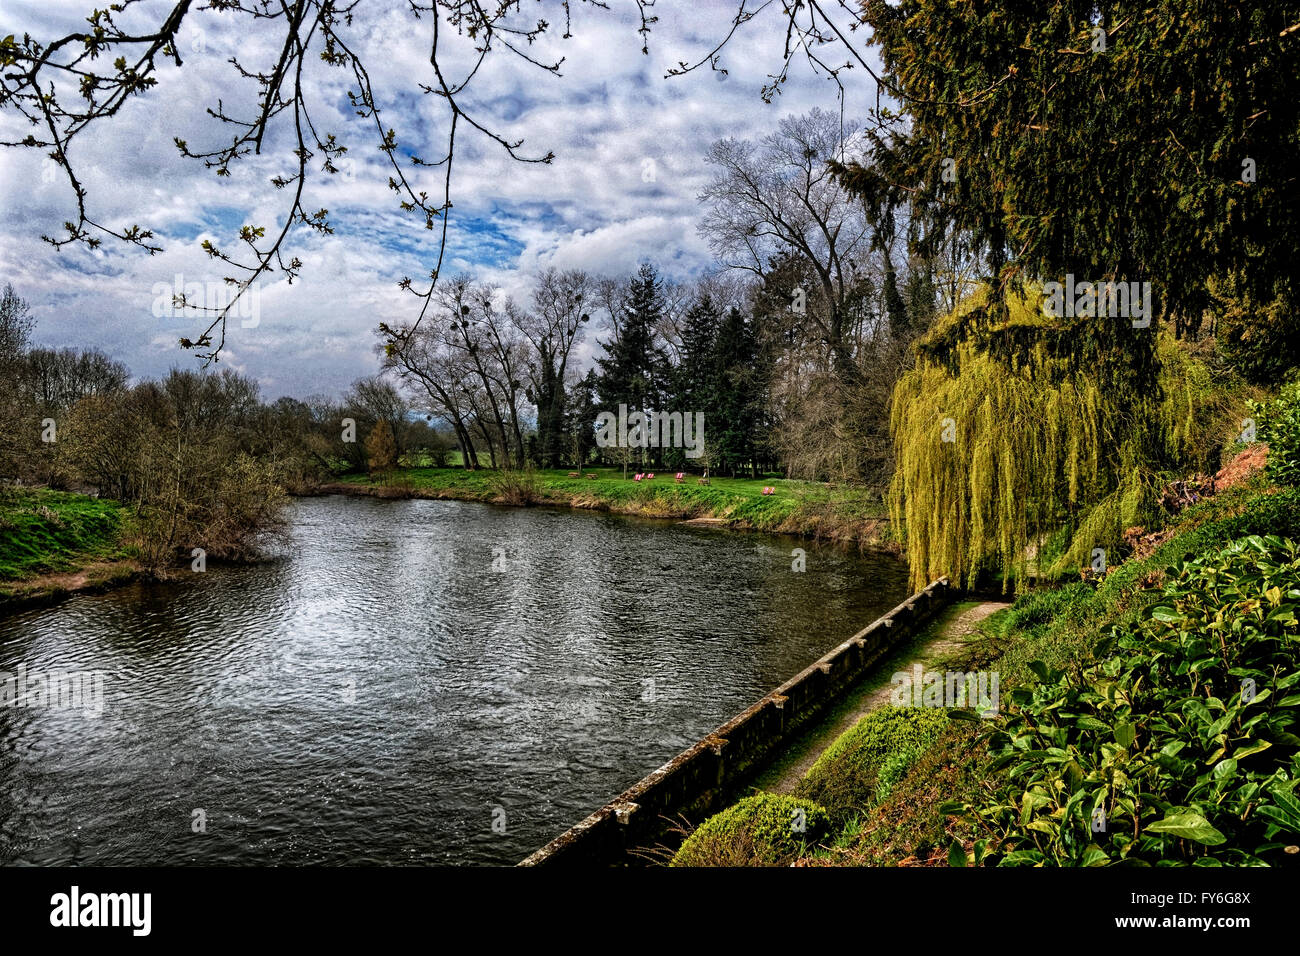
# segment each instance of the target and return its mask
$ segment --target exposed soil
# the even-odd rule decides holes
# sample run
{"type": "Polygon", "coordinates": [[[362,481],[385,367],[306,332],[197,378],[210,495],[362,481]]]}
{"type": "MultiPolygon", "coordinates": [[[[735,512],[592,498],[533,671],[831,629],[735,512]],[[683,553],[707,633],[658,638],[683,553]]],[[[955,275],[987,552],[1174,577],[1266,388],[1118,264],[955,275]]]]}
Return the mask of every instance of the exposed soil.
{"type": "Polygon", "coordinates": [[[126,560],[93,562],[71,571],[47,573],[12,582],[0,583],[0,616],[25,607],[50,604],[76,593],[95,593],[105,591],[137,579],[144,574],[143,568],[136,562],[126,560]]]}

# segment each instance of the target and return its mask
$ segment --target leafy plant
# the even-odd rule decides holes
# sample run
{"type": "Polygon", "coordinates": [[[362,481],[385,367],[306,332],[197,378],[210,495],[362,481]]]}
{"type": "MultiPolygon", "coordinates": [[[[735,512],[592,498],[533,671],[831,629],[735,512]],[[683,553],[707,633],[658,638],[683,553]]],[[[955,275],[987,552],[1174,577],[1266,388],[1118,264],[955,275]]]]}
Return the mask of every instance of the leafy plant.
{"type": "Polygon", "coordinates": [[[886,800],[897,783],[902,780],[926,749],[925,744],[915,743],[889,754],[882,763],[877,775],[875,794],[876,803],[886,800]]]}
{"type": "Polygon", "coordinates": [[[533,468],[529,467],[522,470],[502,470],[491,474],[487,480],[496,500],[502,503],[517,506],[537,503],[543,500],[545,496],[538,477],[533,468]]]}
{"type": "MultiPolygon", "coordinates": [[[[933,741],[948,723],[948,716],[943,709],[887,706],[868,714],[831,744],[799,783],[798,794],[826,807],[837,824],[870,807],[879,799],[878,788],[888,762],[897,755],[911,753],[913,759],[933,741]]],[[[907,766],[896,761],[889,769],[888,787],[900,780],[907,766]]]]}
{"type": "Polygon", "coordinates": [[[1300,546],[1283,538],[1252,536],[1173,568],[1159,601],[1144,610],[1133,629],[1115,626],[1097,649],[1100,661],[1074,678],[1035,661],[1038,686],[1011,692],[1011,711],[988,736],[994,779],[1000,781],[986,803],[946,808],[973,817],[985,832],[975,852],[1003,865],[1100,865],[1113,864],[1271,865],[1291,856],[1300,840],[1300,672],[1296,654],[1300,636],[1300,546]]]}
{"type": "Polygon", "coordinates": [[[1251,402],[1250,407],[1257,420],[1258,437],[1269,445],[1266,473],[1270,479],[1279,484],[1291,487],[1300,486],[1300,379],[1296,379],[1283,386],[1277,398],[1269,403],[1251,402]]]}

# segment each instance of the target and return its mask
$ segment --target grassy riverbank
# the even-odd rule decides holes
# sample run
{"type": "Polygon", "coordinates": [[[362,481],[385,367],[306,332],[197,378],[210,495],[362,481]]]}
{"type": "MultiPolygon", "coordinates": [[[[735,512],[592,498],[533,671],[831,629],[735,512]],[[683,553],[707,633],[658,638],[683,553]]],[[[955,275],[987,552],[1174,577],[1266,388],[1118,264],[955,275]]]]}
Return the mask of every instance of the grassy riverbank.
{"type": "Polygon", "coordinates": [[[124,549],[121,538],[125,513],[118,502],[83,495],[40,488],[0,488],[0,610],[21,603],[47,601],[70,591],[106,588],[130,579],[139,574],[139,566],[124,549]]]}
{"type": "Polygon", "coordinates": [[[793,787],[766,786],[778,793],[725,810],[695,838],[687,859],[736,865],[1100,865],[1119,862],[1290,862],[1300,841],[1300,802],[1294,764],[1300,760],[1296,606],[1300,593],[1300,551],[1285,538],[1300,542],[1300,490],[1271,487],[1261,474],[1179,513],[1155,546],[1140,549],[1098,581],[1079,581],[1031,592],[985,620],[944,669],[999,674],[1001,704],[994,720],[929,719],[945,712],[882,706],[827,746],[822,759],[793,787]],[[812,818],[800,800],[825,807],[818,832],[769,845],[753,837],[781,812],[812,818]],[[1100,836],[1089,824],[1097,812],[1110,822],[1100,836]],[[1250,676],[1253,697],[1238,692],[1250,676]]]}
{"type": "MultiPolygon", "coordinates": [[[[703,521],[734,529],[752,529],[874,544],[887,543],[888,525],[879,493],[860,487],[826,485],[773,478],[751,479],[713,478],[706,487],[692,477],[679,485],[670,472],[638,483],[615,469],[594,469],[572,479],[566,471],[541,471],[516,474],[454,468],[412,468],[395,470],[376,482],[364,475],[350,474],[315,488],[315,492],[369,495],[387,498],[419,497],[519,505],[544,505],[608,511],[612,513],[703,521]],[[763,487],[772,487],[773,494],[763,495],[763,487]]],[[[140,564],[122,540],[129,509],[116,502],[80,494],[39,488],[6,486],[0,490],[0,610],[51,600],[75,591],[102,589],[134,579],[142,573],[140,564]]]]}
{"type": "Polygon", "coordinates": [[[417,497],[474,501],[513,505],[545,505],[607,511],[612,513],[715,522],[736,529],[750,529],[872,544],[887,543],[889,525],[879,491],[858,486],[821,484],[769,477],[764,479],[712,478],[706,487],[689,475],[679,484],[671,472],[658,472],[653,480],[636,481],[613,468],[587,469],[574,478],[565,470],[544,470],[516,473],[450,468],[412,468],[396,470],[374,481],[364,475],[348,475],[318,488],[323,493],[367,494],[382,497],[417,497]],[[763,495],[764,486],[774,489],[771,495],[763,495]]]}

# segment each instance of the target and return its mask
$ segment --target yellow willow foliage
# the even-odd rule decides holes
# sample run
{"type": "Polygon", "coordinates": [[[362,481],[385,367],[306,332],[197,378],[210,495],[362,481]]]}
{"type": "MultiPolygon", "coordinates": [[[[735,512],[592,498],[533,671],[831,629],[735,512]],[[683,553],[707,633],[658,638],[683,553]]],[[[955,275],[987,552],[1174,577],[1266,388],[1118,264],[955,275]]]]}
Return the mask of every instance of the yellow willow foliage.
{"type": "MultiPolygon", "coordinates": [[[[959,586],[970,586],[982,572],[1001,572],[1005,590],[1039,568],[1039,550],[1050,535],[1065,529],[1067,546],[1050,570],[1055,573],[1087,565],[1094,548],[1116,548],[1125,529],[1149,520],[1157,506],[1160,460],[1180,460],[1205,445],[1206,409],[1222,413],[1230,403],[1218,394],[1205,367],[1187,356],[1171,338],[1160,337],[1156,349],[1159,386],[1146,395],[1123,389],[1102,390],[1095,363],[1079,362],[1074,368],[1039,345],[1018,353],[1011,363],[947,332],[944,362],[923,355],[895,387],[890,419],[897,464],[889,497],[893,522],[905,535],[914,589],[946,574],[959,586]]],[[[1033,301],[1013,303],[1011,320],[1037,325],[1033,301]]]]}

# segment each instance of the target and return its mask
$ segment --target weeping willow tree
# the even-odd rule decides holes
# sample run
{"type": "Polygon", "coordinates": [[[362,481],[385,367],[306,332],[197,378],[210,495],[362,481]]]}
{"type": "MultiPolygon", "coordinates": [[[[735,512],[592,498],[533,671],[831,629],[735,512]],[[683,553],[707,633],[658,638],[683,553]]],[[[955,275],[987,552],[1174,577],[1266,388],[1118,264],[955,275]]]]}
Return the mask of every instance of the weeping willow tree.
{"type": "Polygon", "coordinates": [[[904,529],[914,587],[946,574],[963,587],[1000,572],[1006,590],[1033,573],[1058,572],[1090,564],[1099,548],[1113,555],[1126,528],[1157,523],[1159,490],[1170,471],[1204,465],[1216,457],[1233,408],[1203,364],[1191,358],[1170,335],[1110,319],[1057,320],[1043,315],[1041,289],[1016,290],[995,310],[988,289],[980,290],[939,323],[919,344],[917,365],[901,378],[894,392],[891,423],[897,461],[889,501],[895,526],[904,529]],[[1054,560],[1048,560],[1049,541],[1058,543],[1054,560]]]}

